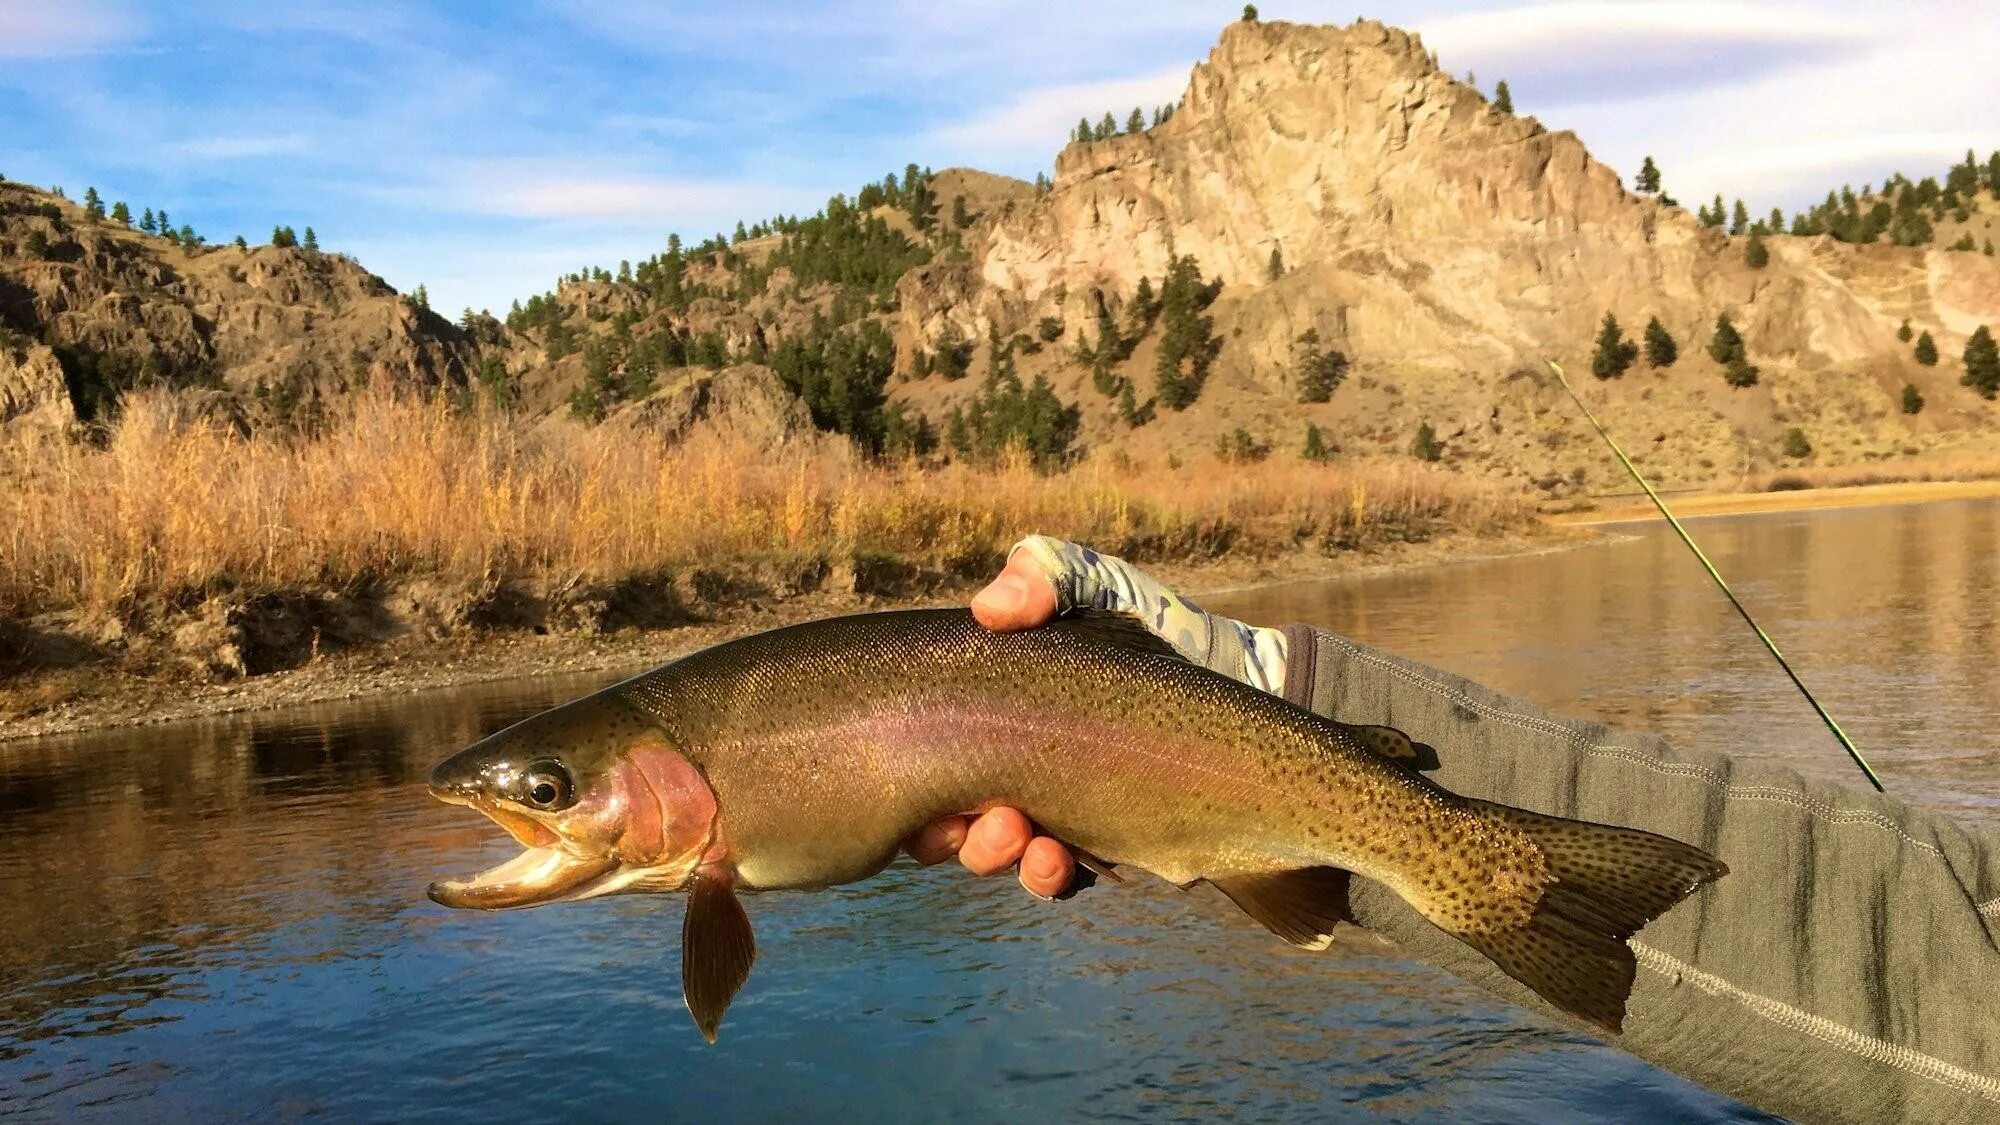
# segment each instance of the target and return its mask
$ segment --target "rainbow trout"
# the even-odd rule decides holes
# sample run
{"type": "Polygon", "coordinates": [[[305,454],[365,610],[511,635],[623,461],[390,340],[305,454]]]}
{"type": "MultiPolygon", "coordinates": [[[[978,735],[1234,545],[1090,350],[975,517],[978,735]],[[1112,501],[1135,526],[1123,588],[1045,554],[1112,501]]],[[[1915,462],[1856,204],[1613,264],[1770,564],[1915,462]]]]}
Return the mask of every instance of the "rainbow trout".
{"type": "Polygon", "coordinates": [[[1129,864],[1182,886],[1206,879],[1260,924],[1294,945],[1323,949],[1346,912],[1349,872],[1384,883],[1433,923],[1560,1008],[1613,1033],[1620,1029],[1635,962],[1625,939],[1727,868],[1697,848],[1647,832],[1551,817],[1454,795],[1393,759],[1409,742],[1392,729],[1345,726],[1187,662],[1130,617],[1080,613],[1026,633],[993,634],[960,609],[862,614],[784,628],[713,647],[509,727],[442,761],[429,778],[434,796],[484,812],[526,847],[520,856],[467,880],[433,883],[429,895],[444,906],[496,909],[638,891],[688,891],[682,947],[684,997],[699,1029],[711,1041],[756,952],[738,891],[819,888],[865,879],[892,862],[902,840],[942,815],[1013,805],[1100,869],[1129,864]]]}

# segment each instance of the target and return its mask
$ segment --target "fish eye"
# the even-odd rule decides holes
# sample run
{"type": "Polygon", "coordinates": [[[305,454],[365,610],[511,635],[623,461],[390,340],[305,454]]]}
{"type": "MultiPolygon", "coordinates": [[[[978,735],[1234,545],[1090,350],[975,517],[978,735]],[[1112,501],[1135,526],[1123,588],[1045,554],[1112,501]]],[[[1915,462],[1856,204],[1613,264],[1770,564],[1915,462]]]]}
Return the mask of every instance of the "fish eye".
{"type": "Polygon", "coordinates": [[[571,802],[573,795],[573,784],[567,771],[559,762],[543,761],[534,764],[525,775],[522,788],[524,803],[537,810],[552,811],[567,807],[571,802]]]}

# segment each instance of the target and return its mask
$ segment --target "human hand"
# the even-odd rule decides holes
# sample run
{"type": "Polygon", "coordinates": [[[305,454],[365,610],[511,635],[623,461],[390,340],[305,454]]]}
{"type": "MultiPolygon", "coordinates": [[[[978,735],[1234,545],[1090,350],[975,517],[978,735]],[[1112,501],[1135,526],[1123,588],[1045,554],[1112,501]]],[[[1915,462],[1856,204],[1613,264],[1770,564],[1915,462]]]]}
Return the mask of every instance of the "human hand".
{"type": "MultiPolygon", "coordinates": [[[[1285,674],[1285,642],[1280,630],[1253,628],[1228,618],[1212,617],[1123,561],[1075,544],[1036,535],[1017,544],[1000,575],[973,597],[972,614],[986,628],[1004,632],[1031,629],[1051,621],[1059,612],[1080,606],[1132,613],[1190,660],[1268,691],[1282,692],[1285,674]]],[[[1074,889],[1078,863],[1068,847],[1050,837],[1036,834],[1032,822],[1019,810],[1002,807],[975,816],[949,816],[933,823],[904,843],[907,851],[922,864],[935,864],[956,855],[968,869],[983,877],[1016,865],[1022,886],[1042,898],[1054,898],[1074,889]]]]}

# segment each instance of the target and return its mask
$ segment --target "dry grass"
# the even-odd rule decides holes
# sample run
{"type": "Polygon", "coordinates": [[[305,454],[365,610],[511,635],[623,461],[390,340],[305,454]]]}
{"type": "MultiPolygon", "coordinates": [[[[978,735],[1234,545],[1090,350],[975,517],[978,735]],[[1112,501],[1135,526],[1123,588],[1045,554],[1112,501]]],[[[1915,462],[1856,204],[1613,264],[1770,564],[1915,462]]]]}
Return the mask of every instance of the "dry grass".
{"type": "Polygon", "coordinates": [[[1864,486],[1894,483],[1920,482],[1971,481],[2000,479],[2000,456],[1962,454],[1932,457],[1920,462],[1880,462],[1832,466],[1800,466],[1750,477],[1745,481],[1743,491],[1765,492],[1864,486]]]}
{"type": "Polygon", "coordinates": [[[912,564],[957,569],[988,566],[1016,537],[1039,530],[1154,559],[1279,551],[1307,542],[1342,548],[1454,530],[1498,532],[1532,519],[1520,498],[1409,462],[1322,467],[1295,461],[1227,468],[1203,462],[1172,472],[1093,461],[1051,478],[1016,463],[995,469],[883,467],[824,450],[772,454],[711,436],[674,449],[607,428],[529,427],[497,413],[456,414],[443,405],[364,394],[341,406],[317,439],[244,437],[172,396],[134,394],[103,447],[49,441],[0,447],[0,614],[70,609],[115,610],[155,599],[183,600],[221,591],[330,587],[424,575],[479,581],[501,576],[606,578],[751,559],[842,559],[859,554],[891,555],[912,564]]]}

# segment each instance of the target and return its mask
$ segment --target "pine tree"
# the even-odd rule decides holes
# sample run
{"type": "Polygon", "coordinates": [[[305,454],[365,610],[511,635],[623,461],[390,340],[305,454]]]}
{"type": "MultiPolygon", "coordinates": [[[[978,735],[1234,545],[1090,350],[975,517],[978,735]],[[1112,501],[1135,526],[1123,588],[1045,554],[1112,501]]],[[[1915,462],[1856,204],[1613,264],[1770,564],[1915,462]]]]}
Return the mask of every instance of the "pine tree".
{"type": "Polygon", "coordinates": [[[1495,109],[1501,113],[1510,115],[1514,113],[1514,108],[1508,83],[1503,79],[1497,83],[1492,104],[1495,109]]]}
{"type": "Polygon", "coordinates": [[[963,194],[957,194],[953,196],[952,215],[952,223],[955,228],[963,229],[969,226],[972,220],[968,212],[963,194]]]}
{"type": "Polygon", "coordinates": [[[1761,233],[1752,233],[1745,248],[1745,262],[1752,269],[1763,269],[1769,264],[1769,253],[1761,233]]]}
{"type": "Polygon", "coordinates": [[[1146,125],[1144,114],[1141,108],[1135,106],[1126,120],[1125,131],[1129,134],[1137,134],[1145,131],[1146,125]]]}
{"type": "Polygon", "coordinates": [[[1718,315],[1712,337],[1707,349],[1709,355],[1716,363],[1725,365],[1745,358],[1745,344],[1727,313],[1718,315]]]}
{"type": "Polygon", "coordinates": [[[1093,139],[1092,128],[1087,118],[1080,118],[1079,123],[1071,138],[1075,142],[1087,142],[1093,139]]]}
{"type": "Polygon", "coordinates": [[[1714,228],[1721,228],[1727,220],[1728,215],[1722,198],[1718,192],[1706,214],[1705,225],[1714,228]]]}
{"type": "Polygon", "coordinates": [[[1786,225],[1783,214],[1782,209],[1774,206],[1771,211],[1767,221],[1767,228],[1770,234],[1783,234],[1786,229],[1786,225]]]}
{"type": "Polygon", "coordinates": [[[111,209],[111,218],[127,227],[133,226],[133,217],[128,205],[122,201],[117,201],[111,209]]]}
{"type": "Polygon", "coordinates": [[[1750,220],[1746,206],[1742,200],[1738,199],[1735,203],[1731,218],[1729,233],[1733,236],[1741,236],[1747,232],[1750,220]]]}
{"type": "Polygon", "coordinates": [[[233,246],[239,250],[247,250],[248,246],[246,239],[240,234],[233,239],[233,246]]]}
{"type": "Polygon", "coordinates": [[[1291,356],[1293,375],[1297,383],[1299,401],[1303,403],[1327,403],[1344,378],[1347,360],[1341,353],[1323,348],[1316,328],[1309,328],[1295,338],[1291,356]]]}
{"type": "Polygon", "coordinates": [[[1427,420],[1420,423],[1412,444],[1412,455],[1421,461],[1436,462],[1442,458],[1443,447],[1437,439],[1432,425],[1427,420]]]}
{"type": "Polygon", "coordinates": [[[1671,367],[1678,359],[1678,348],[1676,342],[1656,316],[1649,320],[1644,333],[1644,347],[1648,363],[1655,368],[1671,367]]]}
{"type": "Polygon", "coordinates": [[[1812,447],[1807,437],[1800,427],[1790,427],[1783,440],[1782,451],[1785,456],[1800,460],[1811,455],[1812,447]]]}
{"type": "Polygon", "coordinates": [[[1635,188],[1640,194],[1658,194],[1661,190],[1661,178],[1659,170],[1652,156],[1648,155],[1643,158],[1642,165],[1635,180],[1635,188]]]}
{"type": "Polygon", "coordinates": [[[1637,356],[1638,347],[1625,339],[1614,314],[1607,312],[1603,320],[1592,359],[1592,373],[1601,380],[1622,376],[1637,356]]]}
{"type": "Polygon", "coordinates": [[[1931,334],[1927,330],[1919,333],[1913,349],[1913,355],[1917,363],[1926,366],[1935,366],[1938,361],[1939,354],[1931,334]]]}
{"type": "Polygon", "coordinates": [[[1242,20],[1245,22],[1257,22],[1259,18],[1258,10],[1254,4],[1245,4],[1242,11],[1242,20]]]}
{"type": "Polygon", "coordinates": [[[1902,412],[1907,415],[1915,415],[1921,412],[1925,404],[1925,399],[1914,384],[1906,384],[1902,390],[1900,407],[1902,412]]]}
{"type": "Polygon", "coordinates": [[[310,226],[306,226],[301,245],[303,249],[309,252],[317,252],[319,248],[315,230],[310,226]]]}
{"type": "Polygon", "coordinates": [[[1282,277],[1285,271],[1280,248],[1274,243],[1267,265],[1267,278],[1274,281],[1282,277]]]}
{"type": "Polygon", "coordinates": [[[273,229],[270,244],[276,248],[288,248],[296,246],[296,237],[291,228],[284,226],[278,226],[273,229]]]}
{"type": "Polygon", "coordinates": [[[427,286],[420,283],[412,293],[410,299],[415,306],[426,311],[430,308],[427,286]]]}
{"type": "Polygon", "coordinates": [[[1906,317],[1899,327],[1896,334],[1899,341],[1908,343],[1913,339],[1914,333],[1909,321],[1906,317]]]}
{"type": "Polygon", "coordinates": [[[88,217],[97,220],[102,220],[106,216],[105,207],[101,198],[94,186],[89,186],[86,190],[84,198],[84,208],[88,217]]]}
{"type": "Polygon", "coordinates": [[[157,215],[157,220],[159,233],[163,235],[167,235],[171,233],[172,229],[168,214],[163,208],[157,215]]]}
{"type": "Polygon", "coordinates": [[[1991,400],[2000,395],[2000,349],[1988,327],[1982,324],[1969,336],[1963,355],[1965,370],[1961,383],[1972,388],[1985,398],[1991,400]]]}
{"type": "Polygon", "coordinates": [[[1098,124],[1095,134],[1096,139],[1107,139],[1116,135],[1118,130],[1116,121],[1111,111],[1106,111],[1098,124]]]}
{"type": "Polygon", "coordinates": [[[1317,463],[1331,460],[1332,454],[1326,443],[1321,430],[1316,424],[1308,423],[1305,433],[1302,455],[1305,460],[1317,463]]]}

